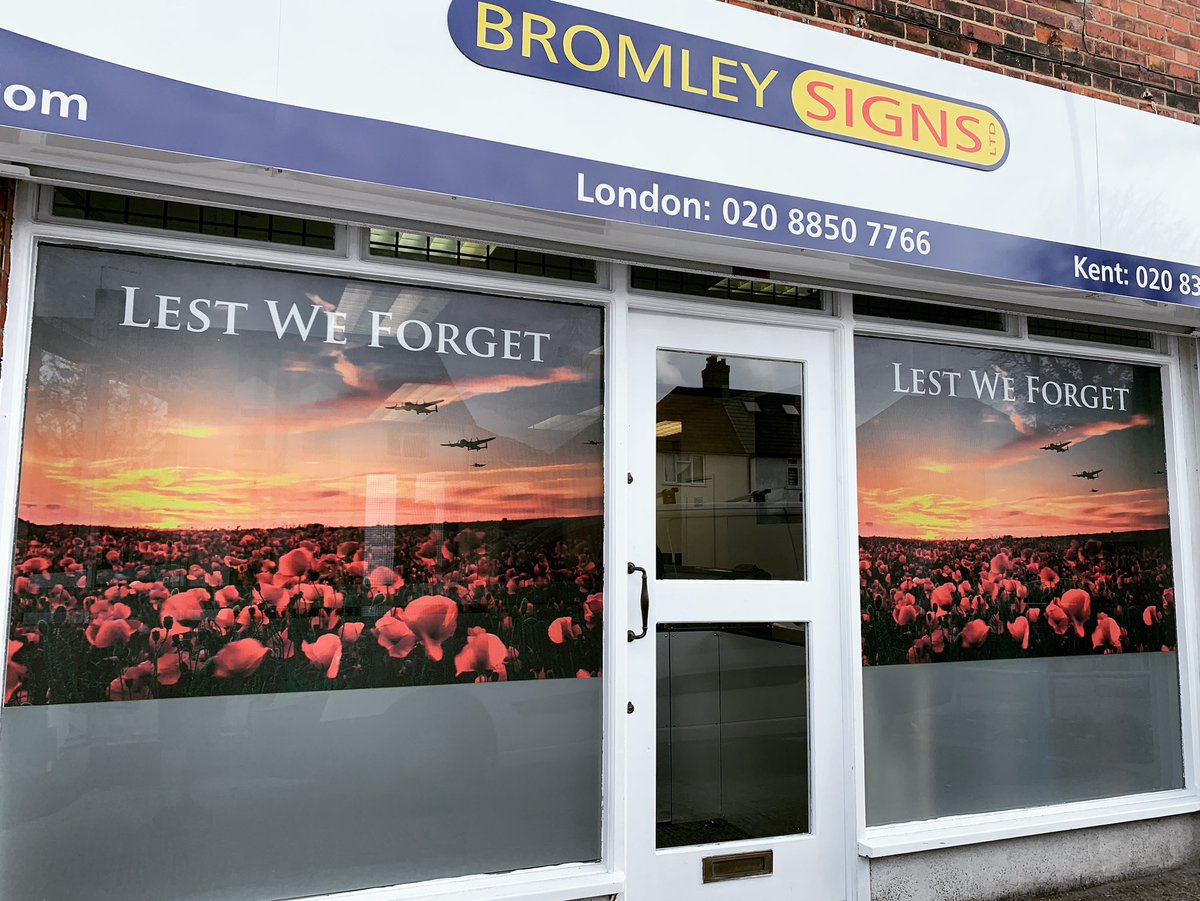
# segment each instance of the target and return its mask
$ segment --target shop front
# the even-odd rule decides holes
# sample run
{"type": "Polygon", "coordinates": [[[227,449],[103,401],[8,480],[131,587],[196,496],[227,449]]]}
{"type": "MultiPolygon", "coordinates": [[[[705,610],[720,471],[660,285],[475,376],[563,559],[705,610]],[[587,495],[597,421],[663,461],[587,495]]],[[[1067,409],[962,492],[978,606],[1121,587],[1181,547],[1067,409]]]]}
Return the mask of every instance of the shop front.
{"type": "Polygon", "coordinates": [[[354,4],[332,16],[314,3],[173,11],[131,1],[122,24],[86,4],[0,13],[0,174],[16,183],[0,392],[4,442],[0,560],[10,635],[0,738],[0,896],[17,898],[706,899],[987,898],[1172,865],[1196,850],[1195,459],[1200,272],[1194,127],[724,6],[447,0],[410,7],[354,4]]]}

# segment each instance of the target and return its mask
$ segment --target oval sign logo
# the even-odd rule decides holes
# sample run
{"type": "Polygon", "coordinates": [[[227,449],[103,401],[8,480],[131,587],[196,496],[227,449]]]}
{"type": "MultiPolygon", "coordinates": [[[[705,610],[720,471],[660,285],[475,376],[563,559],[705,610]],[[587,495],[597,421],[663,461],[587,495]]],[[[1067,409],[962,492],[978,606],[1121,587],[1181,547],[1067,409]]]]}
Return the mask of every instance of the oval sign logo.
{"type": "Polygon", "coordinates": [[[547,0],[451,0],[447,23],[454,43],[466,57],[485,67],[858,144],[980,170],[993,170],[1003,164],[1011,143],[1001,117],[984,105],[890,84],[789,58],[547,0]]]}
{"type": "Polygon", "coordinates": [[[991,110],[941,97],[819,69],[810,69],[798,74],[792,85],[792,104],[799,119],[810,128],[830,136],[952,162],[976,163],[981,160],[1003,161],[1007,153],[1007,134],[1002,122],[991,110]]]}

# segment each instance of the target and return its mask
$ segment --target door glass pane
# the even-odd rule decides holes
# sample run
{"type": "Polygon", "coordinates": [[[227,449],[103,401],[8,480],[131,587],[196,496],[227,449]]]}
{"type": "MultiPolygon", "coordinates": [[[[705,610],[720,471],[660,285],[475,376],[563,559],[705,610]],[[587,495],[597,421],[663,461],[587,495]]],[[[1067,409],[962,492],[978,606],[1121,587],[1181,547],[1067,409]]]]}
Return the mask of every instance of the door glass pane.
{"type": "Polygon", "coordinates": [[[656,847],[663,848],[809,832],[809,769],[806,623],[729,623],[725,624],[659,625],[657,635],[657,688],[656,847]]]}
{"type": "Polygon", "coordinates": [[[798,580],[805,578],[803,502],[803,363],[659,350],[657,358],[657,411],[656,537],[659,579],[753,579],[798,580]]]}

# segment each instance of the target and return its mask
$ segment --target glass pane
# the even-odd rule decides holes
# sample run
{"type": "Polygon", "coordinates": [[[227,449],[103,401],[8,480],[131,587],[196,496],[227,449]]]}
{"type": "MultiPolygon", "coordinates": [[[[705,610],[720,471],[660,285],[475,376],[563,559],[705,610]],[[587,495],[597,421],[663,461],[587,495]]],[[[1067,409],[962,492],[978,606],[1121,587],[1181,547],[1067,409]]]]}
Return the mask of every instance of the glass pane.
{"type": "Polygon", "coordinates": [[[107,899],[200,898],[281,898],[599,858],[601,793],[603,313],[596,308],[62,247],[44,247],[39,256],[24,433],[0,769],[0,896],[107,899]],[[74,848],[74,866],[46,867],[63,848],[74,848]],[[203,854],[155,853],[165,848],[203,848],[203,854]]]}
{"type": "Polygon", "coordinates": [[[859,336],[855,342],[861,621],[867,822],[872,825],[1028,807],[1181,788],[1184,784],[1175,593],[1162,373],[1159,367],[992,348],[859,336]]]}
{"type": "Polygon", "coordinates": [[[805,623],[741,623],[737,624],[659,625],[657,635],[657,702],[656,841],[659,848],[803,833],[809,830],[808,704],[805,623]]]}
{"type": "Polygon", "coordinates": [[[659,579],[749,579],[802,580],[805,576],[803,496],[803,363],[659,350],[657,358],[657,434],[656,533],[659,579]]]}

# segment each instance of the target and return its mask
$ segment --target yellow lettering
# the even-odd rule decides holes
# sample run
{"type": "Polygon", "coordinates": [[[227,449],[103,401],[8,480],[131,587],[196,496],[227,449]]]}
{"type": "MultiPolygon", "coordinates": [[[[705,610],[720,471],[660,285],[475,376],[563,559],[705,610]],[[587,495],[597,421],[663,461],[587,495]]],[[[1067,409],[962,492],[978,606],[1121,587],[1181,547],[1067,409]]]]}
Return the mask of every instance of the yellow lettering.
{"type": "Polygon", "coordinates": [[[708,92],[705,89],[692,86],[689,82],[690,68],[690,51],[687,49],[681,49],[681,89],[686,92],[702,95],[706,96],[708,92]]]}
{"type": "Polygon", "coordinates": [[[496,4],[480,2],[477,8],[477,46],[483,49],[502,51],[510,49],[513,44],[513,39],[509,29],[513,20],[511,14],[504,8],[496,4]],[[501,36],[496,42],[488,39],[488,32],[498,32],[501,36]],[[489,13],[498,13],[500,18],[494,21],[489,18],[489,13]]]}
{"type": "Polygon", "coordinates": [[[722,83],[736,84],[736,77],[722,74],[721,66],[737,66],[736,61],[714,56],[712,60],[712,98],[738,103],[738,97],[720,92],[722,83]]]}
{"type": "Polygon", "coordinates": [[[632,40],[628,35],[620,34],[618,38],[618,75],[622,78],[626,77],[627,61],[631,61],[641,81],[645,83],[649,82],[661,61],[663,67],[663,86],[669,89],[671,85],[671,46],[664,44],[660,44],[651,60],[648,68],[643,68],[642,64],[632,40]]]}
{"type": "Polygon", "coordinates": [[[745,71],[753,84],[756,96],[756,106],[762,108],[764,104],[763,97],[764,92],[767,87],[778,74],[777,70],[772,69],[760,83],[748,63],[742,63],[742,67],[745,71]]]}
{"type": "Polygon", "coordinates": [[[522,55],[527,58],[531,57],[531,48],[534,41],[541,44],[549,62],[557,64],[558,60],[550,43],[550,39],[556,34],[556,27],[554,22],[547,18],[533,13],[525,12],[522,18],[522,55]],[[535,22],[545,26],[545,30],[536,34],[531,28],[535,22]]]}
{"type": "Polygon", "coordinates": [[[610,48],[607,38],[599,31],[592,26],[582,25],[573,25],[564,32],[563,43],[564,54],[573,66],[585,71],[600,71],[608,64],[610,57],[610,48]],[[597,61],[593,63],[584,63],[575,55],[573,45],[575,37],[582,32],[592,35],[599,43],[600,55],[597,61]]]}

